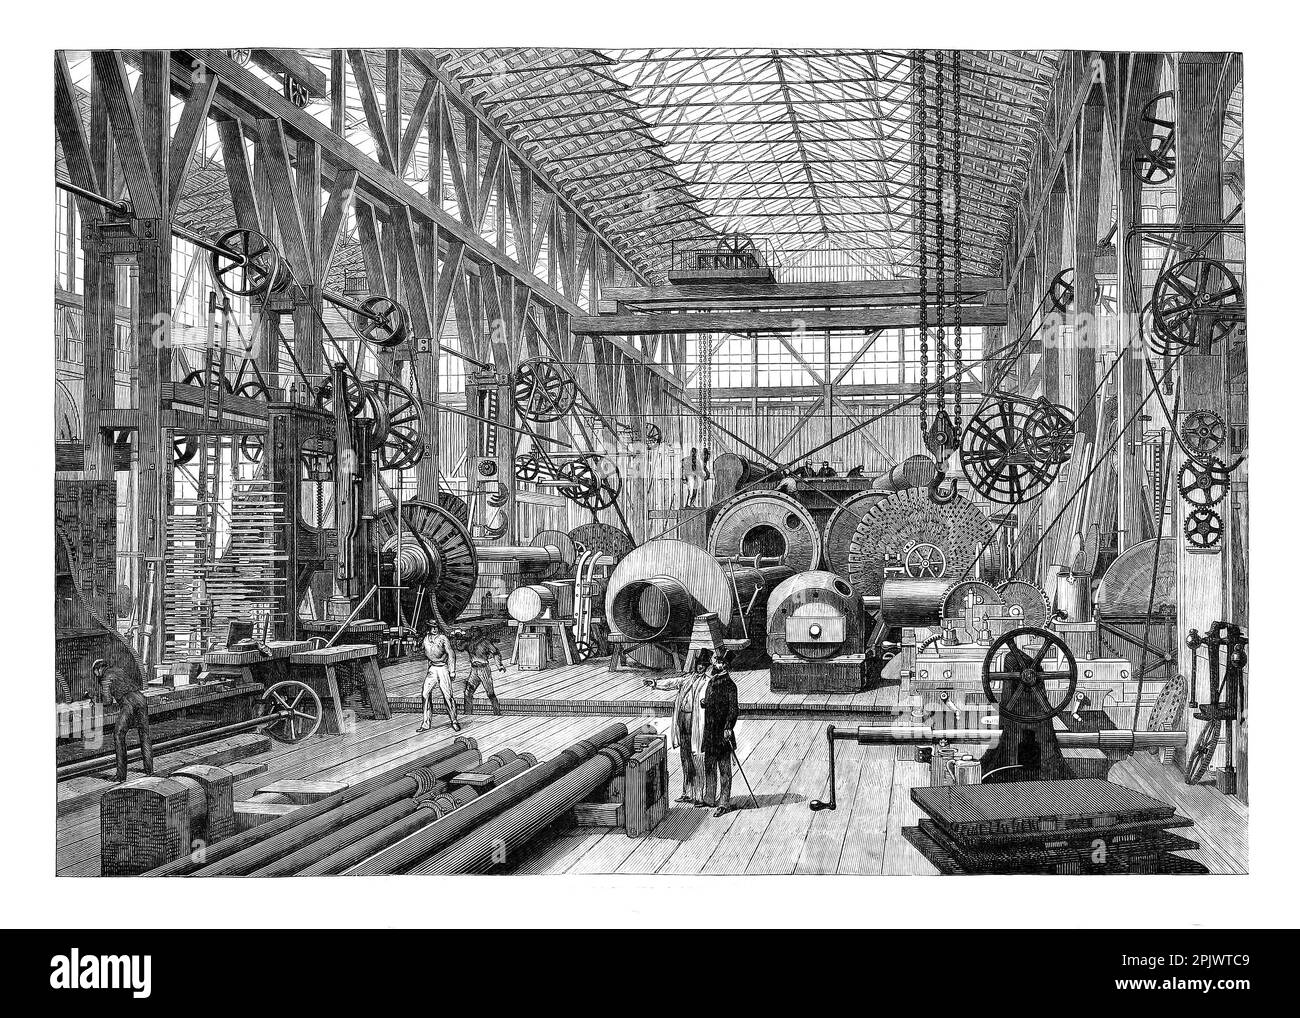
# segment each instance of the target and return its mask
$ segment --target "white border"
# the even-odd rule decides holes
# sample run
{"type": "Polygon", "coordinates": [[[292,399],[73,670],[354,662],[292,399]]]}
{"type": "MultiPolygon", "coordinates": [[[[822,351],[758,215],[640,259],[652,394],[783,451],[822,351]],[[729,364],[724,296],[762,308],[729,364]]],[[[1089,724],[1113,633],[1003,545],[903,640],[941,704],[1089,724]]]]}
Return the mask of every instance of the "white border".
{"type": "Polygon", "coordinates": [[[6,396],[1,537],[5,578],[0,608],[5,712],[0,863],[7,925],[52,927],[433,926],[914,926],[1211,927],[1294,926],[1297,820],[1296,660],[1286,655],[1295,638],[1296,514],[1287,433],[1295,429],[1296,332],[1290,310],[1300,289],[1295,268],[1295,54],[1284,8],[1194,2],[1061,4],[920,2],[912,5],[736,2],[570,3],[501,1],[476,6],[321,1],[308,7],[258,3],[61,2],[13,5],[3,62],[4,234],[6,396]],[[50,497],[52,472],[49,272],[53,149],[51,54],[55,48],[181,46],[198,39],[208,46],[275,45],[906,46],[981,48],[1229,49],[1245,51],[1246,140],[1252,156],[1248,190],[1252,404],[1252,570],[1251,876],[1239,878],[1051,878],[974,878],[937,885],[934,878],[576,878],[332,880],[327,891],[313,881],[140,881],[55,879],[48,677],[52,661],[50,497]]]}

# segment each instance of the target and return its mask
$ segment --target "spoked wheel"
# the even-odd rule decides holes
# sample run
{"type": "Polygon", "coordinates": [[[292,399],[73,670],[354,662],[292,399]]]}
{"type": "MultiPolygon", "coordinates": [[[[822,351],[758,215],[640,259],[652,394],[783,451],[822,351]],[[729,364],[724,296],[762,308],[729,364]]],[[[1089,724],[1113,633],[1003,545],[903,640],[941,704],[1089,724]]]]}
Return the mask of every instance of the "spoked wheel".
{"type": "Polygon", "coordinates": [[[1053,279],[1049,287],[1049,299],[1054,309],[1058,312],[1063,312],[1069,309],[1075,301],[1074,268],[1067,268],[1060,271],[1053,279]]]}
{"type": "MultiPolygon", "coordinates": [[[[184,376],[181,384],[199,387],[208,387],[212,385],[212,377],[206,369],[195,369],[184,376]]],[[[220,387],[222,392],[228,395],[234,392],[230,379],[222,375],[220,387]]]]}
{"type": "Polygon", "coordinates": [[[383,469],[404,470],[416,466],[424,456],[425,442],[421,432],[421,415],[419,406],[411,392],[397,382],[385,379],[369,382],[367,387],[373,394],[387,421],[386,433],[378,450],[379,463],[383,469]]]}
{"type": "Polygon", "coordinates": [[[1177,263],[1161,274],[1154,287],[1151,302],[1154,331],[1171,346],[1186,348],[1220,340],[1228,336],[1245,317],[1244,295],[1238,279],[1223,263],[1211,258],[1191,258],[1177,263]]]}
{"type": "MultiPolygon", "coordinates": [[[[371,388],[350,377],[345,377],[345,395],[346,413],[350,420],[364,422],[367,439],[373,447],[383,442],[389,430],[389,422],[386,409],[371,388]]],[[[333,378],[326,378],[316,392],[316,406],[326,410],[334,410],[333,378]]]]}
{"type": "Polygon", "coordinates": [[[362,339],[374,345],[384,348],[398,347],[406,338],[408,331],[408,316],[403,306],[389,297],[381,295],[373,295],[361,303],[365,315],[358,315],[357,330],[362,339]]]}
{"type": "Polygon", "coordinates": [[[302,741],[316,734],[322,724],[323,710],[320,698],[311,687],[297,680],[286,680],[272,685],[266,689],[261,698],[262,715],[270,718],[263,730],[278,741],[291,744],[302,741]]]}
{"type": "Polygon", "coordinates": [[[1009,631],[994,642],[987,653],[982,670],[984,690],[990,702],[998,704],[1000,716],[1026,724],[1045,722],[1063,712],[1073,700],[1078,678],[1077,664],[1069,648],[1060,637],[1044,629],[1027,627],[1009,631]]]}
{"type": "Polygon", "coordinates": [[[1173,178],[1175,171],[1175,143],[1174,92],[1162,92],[1153,97],[1144,107],[1141,120],[1151,128],[1151,140],[1146,151],[1137,153],[1134,159],[1134,173],[1146,184],[1155,185],[1164,184],[1173,178]]]}
{"type": "Polygon", "coordinates": [[[224,252],[213,252],[210,259],[213,276],[222,290],[229,294],[239,296],[262,295],[284,286],[289,275],[279,253],[267,238],[254,230],[235,229],[226,232],[217,239],[216,244],[224,252]]]}
{"type": "Polygon", "coordinates": [[[1075,432],[1075,423],[1071,414],[1063,407],[1042,399],[1030,415],[1025,427],[1025,444],[1028,451],[1043,463],[1058,465],[1066,463],[1072,455],[1075,432]]]}
{"type": "Polygon", "coordinates": [[[1000,392],[993,400],[973,417],[962,435],[960,458],[963,471],[974,489],[989,500],[1004,504],[1017,504],[1041,494],[1055,479],[1061,466],[1070,456],[1065,448],[1067,435],[1072,448],[1074,421],[1064,408],[1000,392]]]}
{"type": "Polygon", "coordinates": [[[241,456],[247,461],[256,464],[261,462],[265,445],[263,436],[254,434],[241,436],[238,445],[241,456]]]}
{"type": "Polygon", "coordinates": [[[716,254],[720,268],[754,268],[760,264],[758,251],[752,239],[743,233],[725,234],[719,238],[716,247],[716,254]]]}
{"type": "Polygon", "coordinates": [[[1185,520],[1184,532],[1187,543],[1191,548],[1215,548],[1221,543],[1223,532],[1222,519],[1218,513],[1208,508],[1198,508],[1189,512],[1185,520]]]}
{"type": "Polygon", "coordinates": [[[518,481],[534,481],[538,479],[541,473],[541,465],[538,457],[532,454],[525,454],[517,459],[515,463],[515,476],[518,481]]]}
{"type": "Polygon", "coordinates": [[[197,437],[192,435],[176,435],[173,440],[173,466],[182,466],[192,461],[197,453],[197,437]]]}
{"type": "Polygon", "coordinates": [[[1186,784],[1198,784],[1203,780],[1212,762],[1221,737],[1222,724],[1217,721],[1208,721],[1201,730],[1187,761],[1184,777],[1186,784]]]}
{"type": "Polygon", "coordinates": [[[576,383],[560,366],[557,362],[543,358],[532,358],[519,365],[511,379],[516,409],[524,418],[534,422],[544,423],[557,421],[573,409],[577,395],[576,383]]]}
{"type": "Polygon", "coordinates": [[[259,378],[251,378],[241,383],[234,391],[236,395],[246,398],[268,401],[270,397],[266,386],[259,378]]]}
{"type": "Polygon", "coordinates": [[[663,439],[663,435],[662,430],[658,424],[654,423],[649,423],[645,426],[644,433],[644,439],[647,445],[654,447],[662,443],[663,439]]]}
{"type": "Polygon", "coordinates": [[[910,578],[940,578],[946,574],[947,560],[943,550],[935,545],[927,542],[915,544],[907,553],[904,560],[904,570],[910,578]]]}
{"type": "Polygon", "coordinates": [[[589,642],[582,640],[575,640],[573,646],[575,659],[580,663],[588,660],[593,656],[594,650],[592,646],[589,642]]]}
{"type": "Polygon", "coordinates": [[[557,471],[557,478],[566,483],[559,488],[560,493],[577,504],[594,512],[609,507],[616,502],[621,491],[621,481],[616,467],[610,460],[597,454],[587,454],[577,459],[564,462],[557,471]]]}

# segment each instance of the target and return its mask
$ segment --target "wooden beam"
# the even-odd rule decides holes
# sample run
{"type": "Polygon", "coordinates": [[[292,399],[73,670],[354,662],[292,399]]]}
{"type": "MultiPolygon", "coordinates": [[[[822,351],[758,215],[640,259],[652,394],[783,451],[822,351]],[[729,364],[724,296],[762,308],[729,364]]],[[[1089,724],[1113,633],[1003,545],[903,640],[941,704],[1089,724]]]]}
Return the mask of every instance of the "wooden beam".
{"type": "Polygon", "coordinates": [[[417,145],[419,137],[425,126],[425,120],[436,96],[438,84],[435,79],[428,78],[418,95],[406,128],[402,135],[399,147],[398,174],[404,174],[409,166],[417,145]]]}
{"type": "Polygon", "coordinates": [[[322,285],[328,276],[338,245],[342,239],[346,209],[352,204],[359,173],[355,170],[342,170],[335,178],[328,201],[321,220],[321,248],[319,276],[322,285]]]}
{"type": "Polygon", "coordinates": [[[94,72],[101,81],[116,149],[136,216],[142,219],[160,219],[162,210],[162,199],[146,151],[140,114],[132,95],[124,61],[119,51],[92,51],[92,64],[94,72]]]}
{"type": "Polygon", "coordinates": [[[289,49],[255,49],[251,53],[251,60],[270,73],[282,76],[288,75],[305,85],[312,98],[323,98],[327,95],[329,84],[326,74],[298,51],[289,49]]]}
{"type": "Polygon", "coordinates": [[[375,87],[363,50],[350,48],[347,52],[362,103],[363,109],[369,130],[374,140],[380,165],[391,172],[395,172],[396,165],[383,114],[379,104],[375,87]]]}
{"type": "MultiPolygon", "coordinates": [[[[601,296],[602,304],[623,304],[661,307],[671,305],[683,308],[724,306],[730,304],[746,307],[779,302],[819,305],[823,303],[866,303],[883,299],[917,297],[920,292],[920,279],[897,279],[836,282],[809,282],[764,284],[723,282],[712,284],[642,287],[604,287],[601,296]]],[[[1000,277],[963,278],[962,292],[974,298],[986,297],[988,303],[1005,303],[1005,290],[1000,277]]],[[[944,292],[951,298],[956,295],[955,280],[945,281],[944,292]]],[[[931,293],[937,295],[938,283],[933,279],[928,282],[931,293]]]]}
{"type": "MultiPolygon", "coordinates": [[[[71,183],[94,192],[102,194],[91,156],[89,144],[80,113],[69,69],[61,52],[55,52],[55,122],[58,138],[63,150],[71,183]]],[[[94,223],[103,218],[103,209],[97,204],[85,199],[78,199],[79,210],[83,218],[94,223]]]]}
{"type": "MultiPolygon", "coordinates": [[[[591,335],[627,335],[661,333],[756,332],[788,333],[795,329],[794,319],[786,314],[762,312],[702,312],[575,317],[573,328],[576,333],[591,335]]],[[[852,331],[912,327],[920,325],[920,309],[891,307],[872,309],[857,308],[828,311],[800,311],[797,317],[806,330],[852,331]]],[[[963,309],[963,325],[1005,325],[1007,312],[1003,307],[971,307],[963,309]]],[[[955,309],[932,309],[929,315],[930,324],[956,324],[955,309]]]]}
{"type": "Polygon", "coordinates": [[[216,76],[208,73],[201,84],[192,91],[185,101],[179,122],[171,140],[169,193],[174,204],[179,199],[193,161],[193,157],[204,136],[208,115],[217,86],[216,76]]]}
{"type": "Polygon", "coordinates": [[[295,181],[289,159],[288,146],[281,121],[267,118],[256,122],[260,142],[259,159],[265,162],[282,250],[299,282],[315,282],[315,275],[306,226],[303,220],[295,181]]]}

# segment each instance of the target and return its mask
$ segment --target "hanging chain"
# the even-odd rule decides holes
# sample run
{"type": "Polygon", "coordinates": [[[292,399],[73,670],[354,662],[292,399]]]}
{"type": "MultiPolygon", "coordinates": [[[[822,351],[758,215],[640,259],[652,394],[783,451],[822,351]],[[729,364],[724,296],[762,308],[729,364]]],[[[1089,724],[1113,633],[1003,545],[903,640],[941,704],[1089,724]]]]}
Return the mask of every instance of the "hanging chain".
{"type": "Polygon", "coordinates": [[[920,364],[919,381],[921,388],[920,412],[922,434],[928,429],[928,408],[930,397],[928,391],[928,327],[929,304],[928,262],[929,258],[927,220],[929,205],[927,141],[929,132],[928,89],[926,62],[927,50],[920,50],[918,69],[920,84],[918,109],[919,139],[919,188],[918,203],[920,211],[918,218],[920,295],[919,304],[919,348],[920,364]]]}
{"type": "Polygon", "coordinates": [[[940,55],[936,67],[936,246],[936,303],[938,318],[936,325],[936,380],[938,387],[936,398],[936,414],[941,414],[945,409],[947,391],[946,370],[946,335],[944,323],[945,303],[945,267],[947,239],[947,224],[946,207],[948,202],[945,160],[946,130],[946,102],[944,72],[944,63],[940,55]]]}
{"type": "Polygon", "coordinates": [[[960,435],[962,419],[962,398],[963,368],[962,346],[963,336],[963,282],[962,193],[963,147],[959,133],[962,94],[960,79],[960,51],[954,49],[951,53],[952,94],[953,117],[951,138],[954,197],[954,287],[956,296],[954,348],[955,373],[953,422],[956,432],[960,435]]]}
{"type": "Polygon", "coordinates": [[[697,441],[700,453],[710,448],[712,427],[712,392],[713,342],[710,334],[700,336],[700,386],[699,399],[700,411],[698,419],[698,434],[697,441]]]}

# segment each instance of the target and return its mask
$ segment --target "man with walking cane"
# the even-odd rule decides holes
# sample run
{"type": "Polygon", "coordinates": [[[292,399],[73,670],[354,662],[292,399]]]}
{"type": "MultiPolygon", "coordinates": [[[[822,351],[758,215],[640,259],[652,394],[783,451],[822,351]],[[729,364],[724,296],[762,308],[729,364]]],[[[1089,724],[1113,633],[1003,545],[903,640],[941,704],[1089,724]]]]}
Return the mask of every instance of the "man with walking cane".
{"type": "Polygon", "coordinates": [[[738,716],[738,691],[729,669],[732,653],[724,650],[715,661],[707,688],[703,697],[704,719],[702,743],[705,781],[704,800],[717,807],[713,815],[720,818],[735,809],[730,800],[732,777],[732,761],[736,748],[734,729],[738,716]]]}

